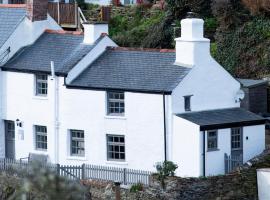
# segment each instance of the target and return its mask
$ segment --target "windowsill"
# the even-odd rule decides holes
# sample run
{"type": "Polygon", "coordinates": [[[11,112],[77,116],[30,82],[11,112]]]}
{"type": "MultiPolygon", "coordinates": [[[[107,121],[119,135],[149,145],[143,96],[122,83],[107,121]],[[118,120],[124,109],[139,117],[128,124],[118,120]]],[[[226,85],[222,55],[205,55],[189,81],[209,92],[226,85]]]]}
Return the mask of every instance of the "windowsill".
{"type": "Polygon", "coordinates": [[[85,157],[73,156],[69,156],[65,159],[70,160],[83,161],[87,161],[87,158],[85,157]]]}
{"type": "Polygon", "coordinates": [[[105,119],[115,119],[126,120],[127,118],[123,115],[107,115],[106,114],[105,119]]]}
{"type": "Polygon", "coordinates": [[[108,164],[117,165],[126,166],[129,164],[125,161],[115,161],[111,160],[113,161],[107,161],[104,163],[108,164]]]}
{"type": "Polygon", "coordinates": [[[46,150],[39,149],[35,149],[34,152],[35,153],[39,154],[48,155],[48,151],[46,150]]]}
{"type": "Polygon", "coordinates": [[[46,96],[33,96],[33,99],[40,100],[48,100],[48,97],[46,96]]]}
{"type": "Polygon", "coordinates": [[[218,149],[208,149],[207,152],[211,152],[220,151],[220,149],[216,148],[218,149]]]}

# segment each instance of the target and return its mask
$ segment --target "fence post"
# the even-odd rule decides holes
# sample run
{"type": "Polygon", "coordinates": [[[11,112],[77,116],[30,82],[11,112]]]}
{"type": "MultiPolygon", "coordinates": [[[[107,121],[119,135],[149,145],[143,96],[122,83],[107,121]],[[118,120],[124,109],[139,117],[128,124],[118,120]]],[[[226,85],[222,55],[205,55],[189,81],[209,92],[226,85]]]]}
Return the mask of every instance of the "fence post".
{"type": "Polygon", "coordinates": [[[123,170],[123,178],[124,180],[123,181],[124,185],[127,185],[127,173],[126,175],[127,169],[125,167],[123,170]]]}
{"type": "Polygon", "coordinates": [[[58,12],[57,18],[58,16],[57,21],[60,26],[61,21],[60,23],[60,3],[58,0],[57,5],[57,14],[58,12]]]}
{"type": "Polygon", "coordinates": [[[115,200],[120,200],[121,199],[120,188],[120,183],[119,182],[115,182],[115,200]]]}
{"type": "Polygon", "coordinates": [[[57,170],[57,175],[60,176],[60,164],[56,164],[57,170]]]}
{"type": "Polygon", "coordinates": [[[225,174],[227,174],[227,154],[225,152],[224,157],[224,164],[225,174]]]}
{"type": "Polygon", "coordinates": [[[82,169],[81,167],[82,171],[81,178],[83,181],[85,178],[85,164],[82,164],[82,169]]]}

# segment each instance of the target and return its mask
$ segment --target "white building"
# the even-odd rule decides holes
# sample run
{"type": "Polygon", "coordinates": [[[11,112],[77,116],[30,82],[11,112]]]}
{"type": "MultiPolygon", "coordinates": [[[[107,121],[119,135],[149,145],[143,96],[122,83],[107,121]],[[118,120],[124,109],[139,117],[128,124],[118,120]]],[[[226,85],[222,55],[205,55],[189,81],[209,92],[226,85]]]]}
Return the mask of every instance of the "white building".
{"type": "MultiPolygon", "coordinates": [[[[85,34],[63,32],[53,25],[53,30],[43,30],[51,27],[50,23],[35,31],[29,28],[29,35],[42,32],[31,42],[20,44],[21,40],[28,37],[27,28],[22,35],[18,34],[13,41],[6,41],[5,46],[19,44],[25,48],[16,48],[16,54],[12,53],[7,62],[2,62],[1,83],[1,110],[2,126],[0,134],[1,147],[0,151],[1,157],[9,157],[18,159],[26,157],[31,153],[48,155],[49,161],[55,163],[78,165],[83,163],[122,167],[154,171],[154,163],[169,159],[179,165],[177,176],[197,176],[221,174],[225,173],[224,154],[240,157],[244,163],[264,150],[265,140],[264,119],[240,108],[240,84],[210,56],[210,41],[203,37],[203,20],[192,18],[181,21],[182,37],[176,39],[176,50],[149,50],[120,48],[104,33],[108,33],[108,26],[104,24],[84,24],[85,34]]],[[[17,26],[12,30],[12,35],[19,31],[17,26]]],[[[42,23],[47,18],[35,23],[42,23]]]]}

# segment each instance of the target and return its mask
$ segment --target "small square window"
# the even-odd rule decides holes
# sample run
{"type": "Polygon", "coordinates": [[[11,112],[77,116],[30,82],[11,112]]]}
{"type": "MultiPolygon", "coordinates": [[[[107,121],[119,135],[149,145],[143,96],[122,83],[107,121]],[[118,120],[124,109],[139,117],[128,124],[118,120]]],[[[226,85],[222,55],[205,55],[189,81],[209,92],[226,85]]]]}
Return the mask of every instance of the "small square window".
{"type": "Polygon", "coordinates": [[[36,75],[36,86],[35,84],[36,92],[36,96],[47,96],[48,84],[48,76],[44,74],[40,74],[36,75]]]}
{"type": "Polygon", "coordinates": [[[218,148],[218,132],[216,131],[208,131],[207,136],[207,145],[208,151],[210,151],[217,150],[218,148]]]}
{"type": "Polygon", "coordinates": [[[108,115],[124,115],[125,111],[124,93],[125,92],[108,92],[107,95],[107,111],[108,115]]]}
{"type": "Polygon", "coordinates": [[[184,96],[184,105],[185,111],[191,111],[191,99],[192,95],[188,95],[190,96],[184,96]]]}

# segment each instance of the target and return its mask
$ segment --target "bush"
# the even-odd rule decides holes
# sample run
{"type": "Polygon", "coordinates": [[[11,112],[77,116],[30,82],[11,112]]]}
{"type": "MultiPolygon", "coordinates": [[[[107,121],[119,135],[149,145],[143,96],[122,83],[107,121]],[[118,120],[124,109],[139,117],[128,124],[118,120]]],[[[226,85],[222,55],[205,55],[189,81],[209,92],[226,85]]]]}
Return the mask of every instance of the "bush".
{"type": "Polygon", "coordinates": [[[135,193],[139,191],[143,191],[143,184],[139,183],[132,185],[130,189],[130,193],[131,192],[135,193]]]}
{"type": "Polygon", "coordinates": [[[175,174],[175,170],[179,167],[171,161],[165,161],[162,163],[158,163],[156,166],[156,167],[158,174],[158,180],[161,182],[162,188],[165,188],[165,181],[166,177],[170,176],[174,176],[175,174]]]}
{"type": "Polygon", "coordinates": [[[65,200],[80,199],[84,199],[87,192],[88,194],[87,188],[81,185],[79,182],[67,180],[67,179],[57,176],[56,173],[48,169],[43,168],[38,164],[33,164],[27,171],[25,170],[18,169],[5,173],[0,174],[0,199],[21,200],[19,199],[38,200],[47,200],[60,199],[65,200]]]}

